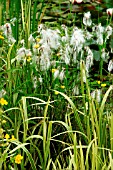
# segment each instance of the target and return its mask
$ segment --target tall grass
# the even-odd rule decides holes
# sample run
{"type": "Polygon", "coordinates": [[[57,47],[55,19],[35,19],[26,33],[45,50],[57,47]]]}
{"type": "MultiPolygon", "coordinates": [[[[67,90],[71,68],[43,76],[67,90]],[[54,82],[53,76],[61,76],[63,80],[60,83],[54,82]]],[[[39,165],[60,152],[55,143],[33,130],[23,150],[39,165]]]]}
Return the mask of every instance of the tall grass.
{"type": "MultiPolygon", "coordinates": [[[[73,57],[76,50],[72,47],[70,48],[69,55],[71,56],[70,60],[70,64],[66,63],[62,58],[64,54],[62,51],[66,51],[66,47],[73,44],[70,45],[68,37],[72,32],[65,27],[57,25],[60,31],[52,29],[52,34],[54,38],[56,32],[61,35],[59,42],[65,39],[57,48],[57,37],[55,40],[56,42],[51,44],[51,37],[47,41],[43,42],[42,34],[37,31],[37,27],[40,26],[43,17],[47,7],[45,1],[33,1],[29,0],[11,1],[1,1],[0,10],[0,24],[5,26],[6,23],[11,23],[12,18],[16,17],[15,26],[11,25],[12,31],[11,36],[13,36],[16,41],[11,43],[1,27],[0,52],[0,78],[1,82],[0,87],[0,170],[14,170],[23,169],[34,170],[38,169],[47,170],[90,170],[88,169],[95,170],[109,170],[113,168],[113,121],[112,94],[113,87],[110,72],[108,79],[103,83],[101,78],[98,80],[89,76],[88,76],[86,66],[86,53],[84,45],[77,55],[77,61],[75,64],[73,57]],[[50,62],[52,63],[48,69],[42,69],[41,60],[42,52],[45,52],[46,56],[45,61],[50,58],[50,62]],[[49,56],[44,46],[46,43],[50,43],[52,48],[50,46],[49,56]],[[37,5],[41,6],[40,10],[37,18],[37,5]],[[29,40],[30,35],[32,35],[33,40],[32,44],[29,40]],[[98,101],[98,90],[101,90],[100,97],[98,101]],[[95,91],[95,97],[92,96],[92,91],[95,91]],[[23,49],[22,53],[18,53],[20,49],[23,49]],[[20,41],[24,38],[24,42],[20,41]],[[102,88],[101,84],[105,84],[102,88]],[[79,92],[76,90],[78,86],[79,92]],[[102,82],[96,83],[101,80],[102,82]]],[[[100,58],[100,77],[102,78],[104,62],[100,58]]],[[[46,31],[51,34],[51,28],[42,28],[43,32],[46,31]]],[[[87,34],[87,28],[82,27],[87,34]]],[[[107,43],[102,45],[106,49],[107,43]]]]}

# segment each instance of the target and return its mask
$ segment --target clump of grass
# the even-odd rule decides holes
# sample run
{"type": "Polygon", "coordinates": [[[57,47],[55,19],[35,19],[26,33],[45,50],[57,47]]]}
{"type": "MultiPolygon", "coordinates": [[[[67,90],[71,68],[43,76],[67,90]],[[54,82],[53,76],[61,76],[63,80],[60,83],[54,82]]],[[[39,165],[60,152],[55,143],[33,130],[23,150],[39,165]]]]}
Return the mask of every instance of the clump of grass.
{"type": "Polygon", "coordinates": [[[90,12],[84,13],[82,28],[74,27],[70,30],[65,24],[54,28],[48,27],[41,22],[47,7],[44,1],[41,1],[41,8],[38,14],[38,21],[36,21],[37,0],[32,4],[32,0],[26,1],[21,1],[10,2],[10,6],[5,0],[0,7],[1,11],[0,20],[1,27],[0,28],[0,74],[1,78],[0,91],[0,169],[41,169],[45,170],[54,169],[79,169],[83,170],[88,169],[112,169],[113,136],[112,113],[113,108],[111,99],[113,87],[111,78],[113,66],[112,59],[110,59],[107,47],[111,50],[111,46],[108,42],[112,41],[111,35],[112,35],[111,19],[107,24],[103,26],[99,23],[93,26],[90,12]],[[96,78],[92,76],[92,68],[96,60],[101,67],[96,71],[100,78],[96,78]],[[104,63],[108,64],[106,80],[102,80],[104,67],[104,63]],[[98,50],[91,48],[94,43],[98,50]],[[7,15],[3,15],[5,10],[7,15]],[[15,17],[13,16],[16,10],[15,17]],[[111,61],[109,63],[107,59],[111,61]]]}

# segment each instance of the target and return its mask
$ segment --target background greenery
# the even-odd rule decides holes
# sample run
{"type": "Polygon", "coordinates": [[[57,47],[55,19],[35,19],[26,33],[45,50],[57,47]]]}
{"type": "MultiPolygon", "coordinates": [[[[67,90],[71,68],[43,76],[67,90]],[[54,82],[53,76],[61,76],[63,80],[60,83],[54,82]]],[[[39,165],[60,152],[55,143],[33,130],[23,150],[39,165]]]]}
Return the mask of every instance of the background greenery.
{"type": "MultiPolygon", "coordinates": [[[[85,62],[80,60],[80,67],[79,72],[74,65],[69,66],[64,63],[55,66],[60,66],[60,71],[65,70],[65,77],[62,82],[58,79],[54,79],[52,71],[53,67],[45,72],[35,68],[35,66],[28,61],[25,65],[14,60],[17,54],[18,49],[22,47],[20,42],[23,38],[25,41],[25,48],[33,50],[30,46],[28,39],[31,33],[32,33],[35,39],[40,38],[37,28],[39,24],[43,23],[47,27],[55,30],[57,28],[62,31],[62,35],[65,35],[61,28],[61,24],[67,25],[69,33],[75,25],[81,28],[85,29],[82,22],[83,14],[93,8],[92,15],[92,19],[95,24],[102,23],[102,25],[107,25],[107,17],[111,26],[113,26],[112,18],[108,18],[106,12],[106,8],[112,7],[112,2],[108,1],[99,5],[96,2],[79,5],[73,5],[68,2],[70,1],[46,1],[42,0],[38,1],[25,0],[5,1],[0,1],[0,26],[10,22],[12,18],[16,17],[15,26],[12,26],[12,33],[17,42],[10,45],[7,39],[1,29],[1,35],[4,36],[4,40],[0,40],[0,91],[5,90],[7,94],[1,94],[0,98],[4,97],[9,104],[0,107],[0,169],[3,170],[31,169],[56,170],[86,170],[95,170],[108,170],[113,169],[113,104],[113,95],[112,74],[106,73],[100,77],[98,66],[99,61],[97,61],[91,71],[91,76],[86,79],[86,83],[84,83],[83,79],[85,71],[85,62]],[[92,98],[91,92],[97,89],[101,89],[102,91],[100,104],[97,100],[92,98]],[[21,154],[23,157],[20,164],[16,164],[15,160],[16,154],[21,154]],[[73,93],[72,89],[77,84],[79,87],[80,93],[77,95],[73,93]],[[35,75],[38,79],[36,88],[33,87],[33,79],[35,75]],[[44,82],[41,84],[39,80],[40,76],[44,82]],[[105,87],[101,87],[101,84],[107,84],[105,87]],[[9,138],[6,138],[5,134],[9,134],[9,138]],[[13,134],[15,139],[10,139],[13,134]],[[96,66],[96,72],[92,71],[96,66]],[[78,82],[76,77],[80,77],[78,82]],[[6,123],[2,123],[5,119],[6,123]]],[[[57,60],[58,56],[56,54],[59,52],[53,50],[53,59],[57,60]]],[[[105,46],[108,51],[110,47],[105,46]]],[[[103,70],[107,69],[103,65],[103,70]]],[[[109,42],[112,42],[112,36],[111,38],[109,42]]]]}

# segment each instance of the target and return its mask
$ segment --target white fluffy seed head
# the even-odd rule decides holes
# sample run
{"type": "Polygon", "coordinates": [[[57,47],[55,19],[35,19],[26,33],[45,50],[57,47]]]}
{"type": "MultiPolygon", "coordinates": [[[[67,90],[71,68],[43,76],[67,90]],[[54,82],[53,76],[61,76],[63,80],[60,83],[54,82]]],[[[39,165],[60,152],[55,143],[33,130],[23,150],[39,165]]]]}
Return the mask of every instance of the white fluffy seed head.
{"type": "Polygon", "coordinates": [[[108,66],[108,70],[110,73],[113,69],[113,60],[110,60],[108,66]]]}

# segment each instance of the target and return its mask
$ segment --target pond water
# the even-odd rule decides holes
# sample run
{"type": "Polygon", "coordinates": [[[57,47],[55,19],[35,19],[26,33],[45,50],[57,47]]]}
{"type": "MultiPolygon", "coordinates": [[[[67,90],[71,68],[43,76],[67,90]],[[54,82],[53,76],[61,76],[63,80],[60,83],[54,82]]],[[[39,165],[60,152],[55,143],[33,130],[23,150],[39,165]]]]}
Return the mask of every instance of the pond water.
{"type": "MultiPolygon", "coordinates": [[[[61,23],[68,25],[68,26],[73,25],[76,21],[76,24],[80,25],[83,15],[84,12],[90,11],[91,13],[92,19],[94,19],[94,22],[98,22],[98,17],[99,19],[100,17],[100,21],[99,22],[102,22],[103,25],[105,23],[107,18],[106,9],[109,8],[113,8],[113,0],[84,0],[83,3],[79,4],[73,4],[69,3],[69,0],[53,0],[46,9],[45,13],[42,19],[42,22],[46,23],[50,25],[51,24],[55,25],[55,23],[58,24],[58,23],[63,24],[61,23]]],[[[39,9],[40,11],[40,8],[39,9]]]]}

